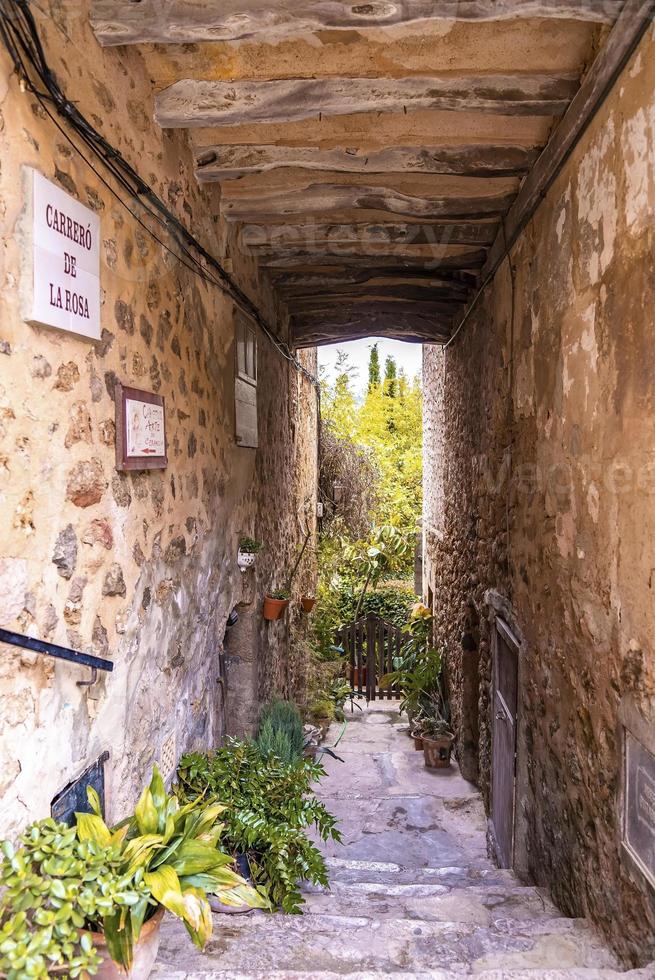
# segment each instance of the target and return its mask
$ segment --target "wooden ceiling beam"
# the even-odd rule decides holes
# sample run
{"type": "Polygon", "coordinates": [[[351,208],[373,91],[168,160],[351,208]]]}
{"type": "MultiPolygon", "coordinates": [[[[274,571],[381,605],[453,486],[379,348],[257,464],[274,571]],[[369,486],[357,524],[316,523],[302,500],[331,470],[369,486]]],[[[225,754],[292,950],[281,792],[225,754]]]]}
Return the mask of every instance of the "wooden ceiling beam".
{"type": "Polygon", "coordinates": [[[478,222],[460,222],[372,223],[328,224],[316,222],[296,225],[288,224],[259,224],[245,225],[239,233],[239,241],[242,248],[266,251],[273,249],[296,249],[310,252],[344,246],[356,246],[363,249],[371,246],[388,247],[415,247],[447,244],[490,245],[496,237],[499,222],[492,220],[478,222]]]}
{"type": "Polygon", "coordinates": [[[279,123],[318,117],[349,115],[368,112],[406,112],[412,109],[439,109],[495,113],[504,115],[559,116],[563,114],[579,86],[579,73],[519,72],[498,74],[414,76],[407,78],[372,78],[336,77],[313,79],[287,79],[264,81],[211,81],[188,78],[178,81],[155,96],[155,120],[164,128],[186,128],[202,126],[230,126],[248,123],[279,123]]]}
{"type": "Polygon", "coordinates": [[[132,44],[141,42],[164,43],[183,43],[209,41],[232,41],[261,36],[276,40],[322,30],[347,30],[418,24],[423,21],[498,21],[517,18],[555,18],[586,21],[594,23],[612,23],[621,8],[620,0],[376,0],[360,4],[338,0],[248,0],[234,0],[227,6],[212,0],[197,0],[193,4],[180,0],[139,0],[91,0],[91,21],[98,39],[102,45],[132,44]]]}
{"type": "Polygon", "coordinates": [[[315,295],[332,290],[349,290],[356,291],[363,287],[394,286],[399,287],[416,286],[428,288],[448,288],[467,293],[476,283],[476,276],[471,273],[443,270],[432,277],[422,271],[408,273],[404,270],[396,275],[392,269],[390,274],[385,270],[370,270],[375,274],[369,275],[367,270],[363,270],[359,273],[349,271],[331,275],[324,273],[281,273],[272,276],[275,287],[283,299],[306,295],[315,295]]]}
{"type": "Polygon", "coordinates": [[[307,215],[317,214],[324,217],[331,212],[355,209],[379,211],[417,219],[480,219],[503,216],[517,195],[507,193],[465,197],[421,197],[403,193],[395,188],[378,185],[361,186],[357,185],[315,183],[303,189],[292,188],[267,192],[265,188],[256,196],[228,198],[221,201],[221,211],[227,219],[266,223],[268,216],[307,215]]]}
{"type": "Polygon", "coordinates": [[[357,314],[342,320],[329,319],[314,321],[292,321],[291,332],[292,344],[297,347],[310,347],[343,342],[373,336],[379,336],[407,342],[420,343],[444,343],[450,335],[450,323],[444,319],[396,314],[392,316],[357,314]]]}
{"type": "Polygon", "coordinates": [[[444,299],[462,302],[470,295],[470,288],[461,283],[427,279],[411,281],[375,279],[369,279],[362,283],[350,283],[320,287],[306,285],[280,291],[280,295],[288,302],[302,302],[335,297],[340,301],[365,296],[383,300],[388,298],[414,301],[434,298],[438,300],[444,299]]]}
{"type": "Polygon", "coordinates": [[[540,149],[508,145],[479,145],[436,147],[393,147],[388,149],[368,151],[357,149],[321,149],[314,147],[294,147],[266,145],[217,145],[198,148],[195,154],[196,176],[200,182],[212,182],[238,178],[250,174],[266,173],[283,168],[295,168],[314,171],[379,174],[396,173],[412,173],[498,177],[523,175],[529,171],[539,155],[540,149]]]}
{"type": "Polygon", "coordinates": [[[454,307],[465,302],[468,294],[463,295],[456,292],[436,289],[429,292],[409,289],[403,290],[379,289],[371,288],[359,294],[350,292],[321,293],[314,296],[310,295],[286,297],[287,304],[293,313],[302,313],[332,309],[336,305],[341,305],[347,308],[357,307],[365,305],[374,306],[380,303],[389,304],[400,309],[418,306],[417,313],[424,306],[429,309],[450,314],[454,313],[454,307]]]}
{"type": "Polygon", "coordinates": [[[334,275],[336,271],[346,273],[360,270],[369,276],[393,273],[406,276],[416,275],[423,277],[428,275],[441,274],[443,270],[472,271],[481,269],[486,259],[486,250],[470,250],[451,255],[436,256],[431,260],[406,256],[371,256],[355,255],[346,257],[334,255],[323,255],[314,257],[305,262],[287,256],[261,261],[260,267],[269,270],[274,277],[277,272],[307,274],[310,270],[334,275]]]}

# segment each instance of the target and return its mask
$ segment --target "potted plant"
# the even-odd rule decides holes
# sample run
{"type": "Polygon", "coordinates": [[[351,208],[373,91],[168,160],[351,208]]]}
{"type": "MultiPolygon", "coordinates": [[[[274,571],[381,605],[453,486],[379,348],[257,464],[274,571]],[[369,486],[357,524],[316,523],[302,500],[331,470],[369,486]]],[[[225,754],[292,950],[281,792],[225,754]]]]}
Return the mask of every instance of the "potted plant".
{"type": "Polygon", "coordinates": [[[244,536],[240,538],[237,560],[238,566],[243,574],[255,563],[257,554],[262,550],[262,543],[252,538],[244,536]]]}
{"type": "Polygon", "coordinates": [[[222,815],[225,827],[221,841],[234,853],[246,853],[254,883],[264,886],[274,905],[291,914],[300,912],[304,898],[300,888],[301,880],[327,888],[328,876],[324,858],[314,840],[341,840],[336,821],[316,795],[316,784],[325,773],[321,764],[302,757],[285,764],[273,753],[263,753],[257,744],[228,739],[227,745],[209,754],[191,754],[182,758],[178,772],[180,791],[190,800],[201,799],[208,794],[220,798],[228,807],[222,815]]]}
{"type": "Polygon", "coordinates": [[[412,721],[410,726],[409,733],[413,740],[415,751],[423,751],[423,737],[426,724],[425,725],[426,719],[420,718],[412,721]]]}
{"type": "Polygon", "coordinates": [[[45,978],[58,975],[75,978],[95,975],[107,980],[146,980],[157,956],[160,924],[166,909],[182,919],[195,944],[202,948],[213,932],[207,893],[215,894],[227,904],[247,903],[266,908],[269,900],[232,871],[233,858],[217,847],[222,828],[218,818],[224,806],[202,800],[181,806],[175,796],[168,795],[157,768],[143,793],[133,815],[111,830],[103,820],[97,795],[91,788],[88,793],[93,813],[76,813],[76,826],[70,828],[49,818],[34,824],[25,831],[17,848],[3,841],[0,868],[0,976],[45,978]]]}
{"type": "Polygon", "coordinates": [[[285,589],[275,591],[265,596],[263,611],[264,620],[275,621],[281,618],[289,605],[291,595],[290,590],[285,589]]]}
{"type": "Polygon", "coordinates": [[[448,721],[442,717],[422,719],[422,741],[425,765],[429,768],[445,768],[450,767],[452,747],[454,737],[450,729],[448,721]]]}
{"type": "Polygon", "coordinates": [[[308,614],[311,613],[316,603],[316,598],[308,595],[303,595],[301,599],[301,603],[303,611],[308,614]]]}

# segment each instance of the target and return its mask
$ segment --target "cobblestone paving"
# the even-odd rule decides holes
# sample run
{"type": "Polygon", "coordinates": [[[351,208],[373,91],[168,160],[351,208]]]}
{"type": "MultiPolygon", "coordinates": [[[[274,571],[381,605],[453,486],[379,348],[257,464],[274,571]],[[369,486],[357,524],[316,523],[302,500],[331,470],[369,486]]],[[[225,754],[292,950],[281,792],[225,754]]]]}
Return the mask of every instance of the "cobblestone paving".
{"type": "Polygon", "coordinates": [[[164,925],[158,963],[153,976],[157,980],[333,980],[346,976],[361,979],[392,974],[396,980],[439,980],[473,975],[480,980],[603,980],[618,977],[647,980],[655,977],[654,970],[624,972],[588,922],[563,918],[547,896],[534,887],[525,887],[511,872],[498,870],[486,857],[485,814],[478,791],[461,777],[455,765],[447,772],[425,770],[422,753],[415,752],[395,707],[387,702],[354,714],[338,750],[346,764],[328,759],[320,795],[339,819],[344,843],[323,845],[331,873],[331,891],[308,888],[305,915],[292,917],[255,912],[244,916],[215,915],[214,936],[203,954],[191,947],[183,927],[169,918],[164,925]]]}

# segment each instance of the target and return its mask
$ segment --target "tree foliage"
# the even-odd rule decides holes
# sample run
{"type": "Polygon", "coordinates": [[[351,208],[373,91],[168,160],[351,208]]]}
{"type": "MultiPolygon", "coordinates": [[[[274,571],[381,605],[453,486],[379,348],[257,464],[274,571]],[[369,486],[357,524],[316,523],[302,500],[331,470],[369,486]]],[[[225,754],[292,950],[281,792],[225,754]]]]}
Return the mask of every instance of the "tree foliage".
{"type": "MultiPolygon", "coordinates": [[[[408,380],[392,359],[387,359],[384,383],[370,385],[365,397],[358,401],[353,389],[353,369],[346,354],[341,350],[337,362],[337,374],[334,384],[324,383],[322,387],[322,418],[326,435],[322,466],[326,472],[335,464],[328,461],[328,453],[336,451],[336,439],[342,458],[349,456],[349,493],[345,494],[349,505],[353,498],[362,496],[357,487],[371,487],[373,471],[377,477],[375,491],[366,501],[368,522],[374,526],[391,525],[404,534],[414,533],[422,510],[422,392],[419,378],[408,380]],[[359,466],[362,476],[359,482],[354,474],[359,466]]],[[[358,537],[368,537],[360,526],[354,534],[358,537]]]]}
{"type": "Polygon", "coordinates": [[[376,343],[370,348],[369,367],[369,381],[368,390],[370,391],[375,386],[380,384],[381,380],[378,344],[376,343]]]}

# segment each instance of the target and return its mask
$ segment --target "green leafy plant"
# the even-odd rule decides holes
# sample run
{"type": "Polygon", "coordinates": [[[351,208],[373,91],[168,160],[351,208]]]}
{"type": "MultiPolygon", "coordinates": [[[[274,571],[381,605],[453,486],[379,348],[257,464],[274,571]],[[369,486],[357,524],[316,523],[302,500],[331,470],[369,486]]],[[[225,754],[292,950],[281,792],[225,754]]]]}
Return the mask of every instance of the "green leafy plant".
{"type": "Polygon", "coordinates": [[[423,716],[416,720],[412,728],[412,734],[431,739],[452,738],[453,736],[450,726],[449,720],[439,714],[439,708],[437,712],[434,716],[429,715],[423,716]]]}
{"type": "Polygon", "coordinates": [[[88,790],[92,813],[77,813],[73,829],[49,819],[33,825],[20,838],[22,846],[15,850],[10,842],[3,842],[0,869],[0,971],[12,980],[27,977],[47,977],[60,966],[71,977],[96,974],[100,961],[88,932],[103,932],[109,954],[115,963],[129,971],[143,923],[162,905],[183,921],[195,944],[202,948],[213,931],[207,893],[214,894],[226,905],[270,906],[267,897],[246,883],[231,867],[234,858],[218,848],[223,825],[217,820],[224,807],[219,803],[198,799],[181,806],[175,796],[167,793],[156,766],[150,784],[145,788],[133,815],[111,830],[102,817],[97,792],[88,790]]]}
{"type": "Polygon", "coordinates": [[[336,714],[335,705],[329,697],[322,696],[315,699],[310,705],[309,710],[311,717],[318,719],[326,719],[331,721],[336,718],[336,714]]]}
{"type": "MultiPolygon", "coordinates": [[[[230,866],[233,862],[232,856],[218,848],[223,826],[218,817],[226,810],[222,804],[199,799],[180,805],[177,796],[167,793],[159,771],[155,766],[150,784],[143,792],[133,816],[119,826],[124,835],[124,855],[129,871],[143,870],[145,881],[154,899],[182,920],[194,943],[202,949],[211,934],[212,928],[211,914],[206,894],[215,895],[221,903],[230,906],[266,907],[267,899],[246,883],[230,866]]],[[[88,836],[102,839],[108,831],[97,809],[93,815],[78,814],[78,832],[87,827],[88,836]]]]}
{"type": "Polygon", "coordinates": [[[239,541],[239,550],[244,553],[256,555],[262,550],[263,544],[257,540],[249,537],[241,537],[239,541]]]}
{"type": "Polygon", "coordinates": [[[0,973],[12,980],[29,977],[40,980],[60,971],[73,978],[96,974],[101,962],[88,931],[104,931],[108,937],[116,933],[115,925],[122,920],[124,932],[137,935],[148,911],[154,911],[154,904],[142,871],[127,869],[121,850],[120,835],[107,834],[102,842],[79,836],[78,829],[47,819],[31,825],[21,836],[19,846],[15,847],[8,841],[2,842],[2,860],[0,864],[0,973]]]}
{"type": "Polygon", "coordinates": [[[270,598],[283,601],[290,600],[291,596],[291,593],[289,589],[281,589],[279,590],[275,590],[269,593],[270,598]]]}
{"type": "Polygon", "coordinates": [[[396,669],[380,678],[380,687],[395,686],[402,690],[401,710],[407,713],[412,722],[420,718],[430,718],[449,721],[449,709],[444,687],[442,658],[440,652],[431,645],[430,640],[432,631],[433,617],[428,609],[421,603],[416,603],[404,630],[407,639],[403,645],[401,655],[395,663],[396,669]]]}
{"type": "Polygon", "coordinates": [[[313,826],[321,839],[341,840],[334,818],[316,796],[313,787],[325,773],[321,764],[302,758],[290,764],[283,763],[273,754],[264,755],[256,744],[229,740],[228,745],[208,755],[193,754],[183,757],[178,772],[180,793],[192,801],[208,794],[220,798],[225,804],[223,841],[235,855],[241,853],[247,856],[255,884],[265,887],[273,902],[289,913],[300,913],[303,899],[299,889],[299,881],[306,880],[327,887],[328,878],[324,858],[305,832],[313,826]]]}
{"type": "Polygon", "coordinates": [[[400,531],[391,524],[375,529],[369,542],[355,544],[347,547],[343,556],[358,567],[364,579],[364,584],[359,597],[354,618],[358,619],[369,585],[377,585],[384,574],[408,559],[412,549],[409,535],[400,531]]]}

